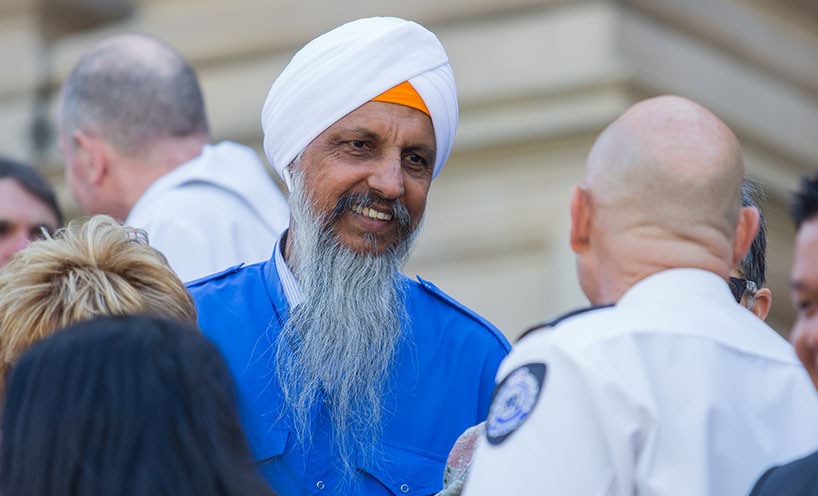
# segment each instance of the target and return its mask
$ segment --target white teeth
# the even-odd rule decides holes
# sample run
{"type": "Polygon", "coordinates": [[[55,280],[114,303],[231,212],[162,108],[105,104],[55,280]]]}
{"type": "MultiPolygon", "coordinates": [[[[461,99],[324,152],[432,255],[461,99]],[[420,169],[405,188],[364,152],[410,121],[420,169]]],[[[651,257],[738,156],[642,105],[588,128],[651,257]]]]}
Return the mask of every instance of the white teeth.
{"type": "Polygon", "coordinates": [[[354,205],[349,208],[353,211],[364,216],[372,219],[389,221],[392,219],[392,215],[384,212],[379,212],[372,208],[365,208],[359,205],[354,205]]]}

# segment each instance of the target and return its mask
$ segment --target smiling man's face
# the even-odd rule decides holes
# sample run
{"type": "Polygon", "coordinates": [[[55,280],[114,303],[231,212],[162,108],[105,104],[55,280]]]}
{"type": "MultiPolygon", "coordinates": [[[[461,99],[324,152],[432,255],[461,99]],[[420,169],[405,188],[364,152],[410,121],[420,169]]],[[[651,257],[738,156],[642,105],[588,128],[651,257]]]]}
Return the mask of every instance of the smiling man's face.
{"type": "Polygon", "coordinates": [[[431,119],[421,111],[397,104],[382,102],[368,102],[339,120],[311,142],[302,155],[299,166],[304,174],[305,186],[315,214],[326,221],[340,244],[358,253],[381,253],[395,246],[417,227],[423,217],[435,161],[435,137],[431,119]]]}
{"type": "Polygon", "coordinates": [[[790,336],[800,360],[802,361],[818,389],[818,216],[814,218],[803,223],[797,232],[791,280],[791,297],[797,312],[797,317],[790,336]]]}

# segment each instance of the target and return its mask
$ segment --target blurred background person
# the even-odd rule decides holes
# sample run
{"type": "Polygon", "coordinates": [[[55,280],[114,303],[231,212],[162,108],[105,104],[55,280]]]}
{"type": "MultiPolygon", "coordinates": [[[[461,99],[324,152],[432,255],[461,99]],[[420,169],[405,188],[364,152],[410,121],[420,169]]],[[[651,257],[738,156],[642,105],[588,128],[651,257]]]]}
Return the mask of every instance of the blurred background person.
{"type": "Polygon", "coordinates": [[[4,265],[13,254],[22,249],[32,240],[41,239],[44,231],[52,232],[62,225],[63,218],[53,190],[45,178],[40,175],[33,167],[0,157],[0,266],[4,265]]]}
{"type": "Polygon", "coordinates": [[[25,250],[18,252],[0,272],[0,388],[6,372],[17,356],[35,342],[70,324],[100,315],[147,314],[172,318],[196,325],[196,311],[192,300],[180,279],[173,272],[160,252],[149,246],[142,231],[119,225],[112,217],[96,216],[84,221],[75,219],[51,238],[33,242],[25,250]]]}
{"type": "Polygon", "coordinates": [[[766,287],[767,259],[767,234],[766,217],[764,213],[765,195],[760,186],[752,179],[746,176],[741,189],[742,201],[742,206],[756,208],[759,213],[759,225],[757,233],[746,254],[742,259],[738,267],[730,273],[729,284],[732,292],[737,301],[764,321],[770,312],[772,303],[772,295],[770,289],[766,287]]]}
{"type": "Polygon", "coordinates": [[[40,342],[24,353],[10,374],[2,419],[2,446],[0,468],[0,492],[5,495],[46,496],[264,496],[273,494],[253,468],[248,447],[238,420],[234,387],[230,373],[218,350],[192,326],[169,320],[139,316],[98,318],[78,323],[40,342]]]}
{"type": "Polygon", "coordinates": [[[104,41],[86,53],[72,70],[63,86],[59,105],[60,143],[65,158],[67,183],[80,206],[89,214],[107,214],[147,232],[150,243],[167,257],[171,266],[184,281],[192,280],[243,262],[252,263],[268,259],[273,245],[288,222],[289,212],[285,199],[252,149],[232,142],[212,144],[202,95],[195,72],[178,52],[158,40],[143,35],[120,35],[104,41]]]}
{"type": "MultiPolygon", "coordinates": [[[[791,300],[797,312],[797,318],[790,336],[798,356],[805,367],[814,385],[818,389],[818,176],[803,179],[799,191],[795,194],[791,212],[797,230],[795,244],[793,264],[791,272],[791,300]]],[[[750,496],[805,496],[818,494],[818,451],[803,458],[788,464],[770,469],[760,478],[750,496]]],[[[782,408],[794,408],[796,405],[783,405],[782,408]]]]}

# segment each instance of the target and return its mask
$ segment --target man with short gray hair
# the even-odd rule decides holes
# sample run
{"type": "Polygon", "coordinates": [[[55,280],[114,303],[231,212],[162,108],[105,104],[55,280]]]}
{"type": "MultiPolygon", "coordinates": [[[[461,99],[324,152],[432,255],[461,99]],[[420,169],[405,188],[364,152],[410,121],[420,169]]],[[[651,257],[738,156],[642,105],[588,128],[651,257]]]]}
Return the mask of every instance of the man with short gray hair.
{"type": "Polygon", "coordinates": [[[78,203],[89,214],[108,214],[148,233],[151,244],[164,253],[173,268],[183,280],[195,279],[242,262],[254,262],[268,258],[270,248],[286,225],[288,217],[287,203],[252,149],[228,141],[212,145],[202,94],[194,70],[178,52],[160,41],[143,35],[122,35],[105,40],[85,54],[67,77],[62,90],[59,104],[60,146],[65,157],[67,182],[78,203]]]}

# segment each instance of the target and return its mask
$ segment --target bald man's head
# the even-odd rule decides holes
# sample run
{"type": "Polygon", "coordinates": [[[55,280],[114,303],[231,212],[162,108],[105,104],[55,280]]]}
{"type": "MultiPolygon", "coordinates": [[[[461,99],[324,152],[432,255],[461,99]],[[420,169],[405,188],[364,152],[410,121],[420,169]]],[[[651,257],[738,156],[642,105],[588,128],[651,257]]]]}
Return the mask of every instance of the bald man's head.
{"type": "Polygon", "coordinates": [[[743,175],[743,164],[740,145],[732,131],[711,112],[695,103],[679,97],[664,96],[647,100],[634,105],[604,131],[595,144],[588,159],[586,185],[594,201],[611,220],[621,227],[640,225],[654,225],[670,230],[700,229],[705,226],[713,228],[731,238],[741,205],[741,186],[743,175]]]}
{"type": "Polygon", "coordinates": [[[76,131],[93,132],[102,136],[122,153],[135,154],[144,149],[154,140],[180,138],[209,132],[202,95],[196,75],[192,68],[178,52],[158,40],[142,35],[122,35],[104,41],[84,55],[68,76],[64,84],[60,100],[60,127],[63,134],[69,136],[76,131]]]}
{"type": "Polygon", "coordinates": [[[596,275],[606,271],[625,273],[636,280],[662,268],[693,267],[727,273],[742,256],[745,233],[737,231],[742,216],[741,191],[744,169],[741,148],[734,133],[711,112],[690,100],[674,96],[663,96],[640,102],[629,109],[603,132],[595,143],[588,158],[585,185],[576,191],[572,204],[572,214],[586,220],[572,228],[572,245],[580,256],[588,255],[585,261],[580,260],[580,272],[596,275]]]}

